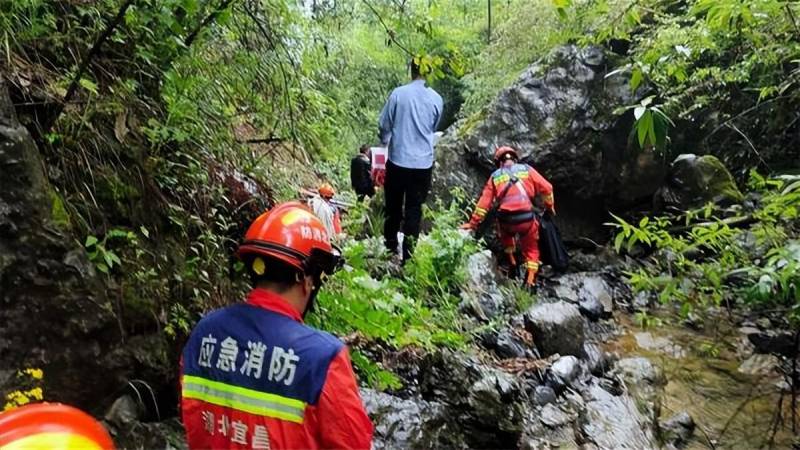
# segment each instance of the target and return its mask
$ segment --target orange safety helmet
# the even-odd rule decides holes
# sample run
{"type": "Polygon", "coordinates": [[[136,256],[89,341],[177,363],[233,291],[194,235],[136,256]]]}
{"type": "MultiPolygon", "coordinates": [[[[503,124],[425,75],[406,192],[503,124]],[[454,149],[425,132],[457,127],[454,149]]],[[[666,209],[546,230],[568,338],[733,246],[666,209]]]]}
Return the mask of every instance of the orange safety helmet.
{"type": "Polygon", "coordinates": [[[340,253],[331,243],[325,227],[309,208],[298,202],[287,202],[278,205],[255,219],[247,231],[244,240],[237,250],[238,257],[250,265],[250,269],[258,275],[263,275],[265,268],[264,262],[259,256],[281,261],[305,273],[313,275],[332,274],[340,263],[340,253]]]}
{"type": "Polygon", "coordinates": [[[318,189],[318,193],[324,198],[326,199],[330,199],[334,197],[335,195],[335,191],[331,184],[327,183],[323,183],[318,189]]]}
{"type": "Polygon", "coordinates": [[[494,160],[496,164],[498,164],[510,156],[517,160],[520,158],[516,150],[511,147],[507,146],[501,146],[495,150],[494,156],[494,160]]]}
{"type": "Polygon", "coordinates": [[[113,442],[105,428],[94,418],[80,410],[67,405],[56,403],[40,403],[26,405],[0,414],[0,450],[28,450],[32,449],[63,450],[114,450],[113,442]]]}

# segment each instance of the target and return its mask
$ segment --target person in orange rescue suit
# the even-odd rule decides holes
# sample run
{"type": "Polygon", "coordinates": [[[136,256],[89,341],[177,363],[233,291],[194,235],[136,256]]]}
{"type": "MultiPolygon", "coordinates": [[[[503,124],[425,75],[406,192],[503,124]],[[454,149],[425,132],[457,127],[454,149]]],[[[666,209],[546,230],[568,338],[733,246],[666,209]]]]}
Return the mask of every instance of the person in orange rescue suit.
{"type": "Polygon", "coordinates": [[[553,191],[552,185],[540,174],[529,165],[518,162],[519,157],[515,149],[504,145],[496,150],[494,159],[498,169],[492,173],[484,188],[469,222],[461,227],[465,229],[476,229],[484,219],[488,211],[496,204],[497,209],[496,213],[498,234],[512,270],[516,268],[515,252],[517,243],[520,245],[526,271],[525,284],[530,287],[535,286],[536,277],[540,264],[540,255],[538,243],[539,235],[539,225],[534,208],[538,196],[549,213],[555,214],[553,191]]]}
{"type": "Polygon", "coordinates": [[[0,413],[0,449],[5,450],[114,450],[113,440],[101,423],[86,413],[68,405],[57,403],[37,403],[29,404],[0,413]]]}
{"type": "Polygon", "coordinates": [[[311,198],[308,203],[314,213],[322,222],[325,227],[329,237],[333,239],[339,235],[342,231],[340,213],[339,209],[332,201],[336,193],[333,187],[328,182],[321,184],[318,190],[318,195],[311,198]]]}
{"type": "Polygon", "coordinates": [[[338,252],[331,244],[325,226],[307,207],[298,202],[287,202],[279,205],[258,217],[250,226],[238,250],[238,256],[249,271],[254,287],[245,301],[209,313],[194,328],[182,353],[181,372],[181,408],[189,449],[370,449],[374,428],[362,404],[347,348],[339,339],[302,323],[326,277],[339,266],[338,252]]]}

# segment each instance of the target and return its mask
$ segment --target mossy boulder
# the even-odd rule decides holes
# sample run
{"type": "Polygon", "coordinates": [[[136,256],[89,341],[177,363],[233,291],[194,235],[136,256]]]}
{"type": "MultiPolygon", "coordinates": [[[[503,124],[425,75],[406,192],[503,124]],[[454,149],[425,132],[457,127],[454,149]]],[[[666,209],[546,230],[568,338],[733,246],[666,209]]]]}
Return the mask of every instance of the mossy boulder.
{"type": "Polygon", "coordinates": [[[740,203],[745,199],[738,188],[731,174],[722,162],[716,157],[712,155],[681,154],[674,160],[662,187],[657,191],[654,197],[654,209],[658,211],[673,209],[683,210],[700,207],[710,202],[723,206],[740,203]]]}
{"type": "Polygon", "coordinates": [[[45,177],[41,155],[29,132],[18,120],[5,83],[0,79],[0,198],[0,396],[17,387],[17,371],[28,368],[43,369],[42,385],[45,399],[87,406],[88,399],[102,397],[119,386],[119,380],[103,366],[102,357],[109,349],[119,345],[111,302],[105,297],[102,282],[96,275],[83,248],[69,230],[69,217],[62,201],[45,177]]]}

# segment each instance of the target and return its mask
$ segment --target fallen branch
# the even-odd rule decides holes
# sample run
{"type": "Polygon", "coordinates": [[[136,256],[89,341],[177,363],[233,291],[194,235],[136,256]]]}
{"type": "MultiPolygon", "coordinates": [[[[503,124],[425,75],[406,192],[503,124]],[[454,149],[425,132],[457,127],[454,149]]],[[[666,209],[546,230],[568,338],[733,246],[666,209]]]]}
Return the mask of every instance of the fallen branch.
{"type": "Polygon", "coordinates": [[[273,136],[266,138],[258,138],[242,140],[238,140],[235,142],[242,144],[266,144],[284,142],[285,139],[273,136]]]}

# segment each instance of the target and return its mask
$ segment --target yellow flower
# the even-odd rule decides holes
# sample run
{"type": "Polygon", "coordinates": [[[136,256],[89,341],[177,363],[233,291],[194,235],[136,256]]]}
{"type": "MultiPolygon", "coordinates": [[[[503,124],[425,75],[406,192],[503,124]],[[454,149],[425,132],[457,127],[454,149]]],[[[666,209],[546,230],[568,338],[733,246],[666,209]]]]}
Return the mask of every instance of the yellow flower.
{"type": "Polygon", "coordinates": [[[43,370],[38,368],[29,368],[24,370],[24,372],[29,375],[35,379],[39,380],[43,378],[43,370]]]}
{"type": "Polygon", "coordinates": [[[25,393],[26,395],[31,397],[36,400],[42,400],[43,398],[43,392],[41,387],[37,387],[30,390],[25,393]]]}

